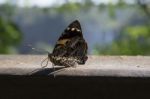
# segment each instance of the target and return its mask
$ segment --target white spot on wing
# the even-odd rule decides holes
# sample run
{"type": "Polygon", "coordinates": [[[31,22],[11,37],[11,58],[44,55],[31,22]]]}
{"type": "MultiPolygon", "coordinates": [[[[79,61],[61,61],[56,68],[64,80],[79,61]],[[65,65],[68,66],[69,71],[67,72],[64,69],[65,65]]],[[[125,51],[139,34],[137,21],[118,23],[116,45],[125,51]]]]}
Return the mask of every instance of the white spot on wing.
{"type": "Polygon", "coordinates": [[[77,30],[76,28],[77,32],[81,32],[78,28],[77,30]]]}
{"type": "Polygon", "coordinates": [[[71,31],[74,31],[75,29],[76,28],[72,28],[71,31]]]}
{"type": "Polygon", "coordinates": [[[70,30],[69,26],[67,29],[68,30],[70,30]]]}

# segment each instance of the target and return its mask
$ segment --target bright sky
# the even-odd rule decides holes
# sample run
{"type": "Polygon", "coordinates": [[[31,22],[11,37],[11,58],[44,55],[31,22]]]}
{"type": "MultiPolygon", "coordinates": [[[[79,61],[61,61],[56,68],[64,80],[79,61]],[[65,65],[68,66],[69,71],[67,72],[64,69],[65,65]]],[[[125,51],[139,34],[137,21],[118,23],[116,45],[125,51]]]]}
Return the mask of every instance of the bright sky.
{"type": "MultiPolygon", "coordinates": [[[[17,4],[16,3],[20,6],[22,6],[22,7],[26,5],[31,6],[36,6],[43,7],[50,6],[55,4],[56,5],[60,5],[64,3],[65,3],[65,1],[75,2],[79,2],[83,0],[0,0],[0,3],[3,3],[7,1],[13,3],[17,4]]],[[[119,0],[91,0],[94,1],[95,4],[103,3],[107,3],[111,2],[114,3],[118,1],[119,0]]],[[[136,0],[126,0],[127,2],[131,2],[131,3],[135,1],[136,0]]]]}

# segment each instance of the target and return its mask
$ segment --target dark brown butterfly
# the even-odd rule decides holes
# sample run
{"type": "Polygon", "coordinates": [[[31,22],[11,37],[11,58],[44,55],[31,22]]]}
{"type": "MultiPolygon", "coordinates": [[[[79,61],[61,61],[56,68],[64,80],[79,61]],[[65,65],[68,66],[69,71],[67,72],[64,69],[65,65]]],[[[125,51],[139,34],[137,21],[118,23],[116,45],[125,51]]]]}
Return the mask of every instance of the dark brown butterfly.
{"type": "Polygon", "coordinates": [[[88,49],[86,41],[84,40],[81,28],[79,21],[76,20],[70,24],[64,31],[57,41],[55,46],[53,52],[48,54],[48,57],[53,64],[56,65],[68,67],[76,66],[74,65],[78,64],[85,64],[85,63],[87,60],[88,59],[87,54],[87,49],[88,49]]]}

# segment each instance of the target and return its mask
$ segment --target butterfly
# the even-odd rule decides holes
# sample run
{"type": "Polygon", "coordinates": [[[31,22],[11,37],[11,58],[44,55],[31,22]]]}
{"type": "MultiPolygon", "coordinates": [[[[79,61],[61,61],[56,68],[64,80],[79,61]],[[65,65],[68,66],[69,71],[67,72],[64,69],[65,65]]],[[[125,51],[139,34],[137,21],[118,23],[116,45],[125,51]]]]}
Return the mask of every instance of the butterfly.
{"type": "Polygon", "coordinates": [[[48,53],[48,56],[49,60],[54,64],[52,65],[57,65],[61,66],[70,67],[76,66],[78,64],[85,64],[85,63],[87,60],[88,59],[87,54],[88,47],[86,42],[83,36],[81,26],[78,20],[76,20],[72,22],[63,32],[57,41],[52,52],[53,53],[48,53]]]}

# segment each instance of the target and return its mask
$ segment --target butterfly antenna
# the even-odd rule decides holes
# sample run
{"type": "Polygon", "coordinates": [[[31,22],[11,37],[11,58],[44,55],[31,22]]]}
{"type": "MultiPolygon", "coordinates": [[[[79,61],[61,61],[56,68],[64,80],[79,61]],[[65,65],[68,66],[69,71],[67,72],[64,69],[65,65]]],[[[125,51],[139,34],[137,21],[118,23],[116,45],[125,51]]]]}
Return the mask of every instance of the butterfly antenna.
{"type": "Polygon", "coordinates": [[[48,51],[44,49],[38,48],[33,47],[31,44],[26,45],[31,48],[33,50],[37,52],[43,52],[50,53],[48,51]]]}
{"type": "Polygon", "coordinates": [[[55,67],[53,63],[52,64],[53,71],[55,71],[55,67]]]}

